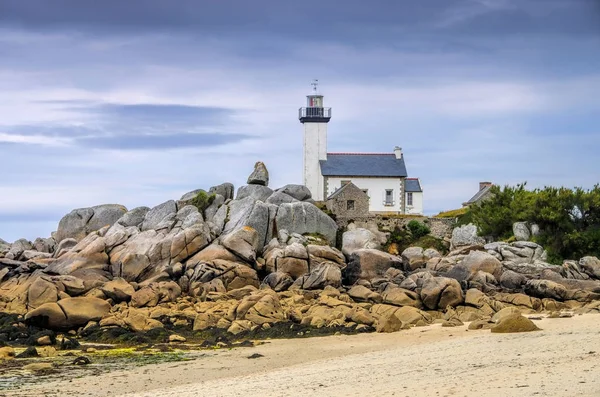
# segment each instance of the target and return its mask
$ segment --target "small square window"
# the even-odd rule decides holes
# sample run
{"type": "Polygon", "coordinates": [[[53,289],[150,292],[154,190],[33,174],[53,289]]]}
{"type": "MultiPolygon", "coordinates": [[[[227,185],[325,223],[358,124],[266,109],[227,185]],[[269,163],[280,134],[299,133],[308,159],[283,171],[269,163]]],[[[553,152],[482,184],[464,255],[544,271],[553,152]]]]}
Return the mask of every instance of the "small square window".
{"type": "Polygon", "coordinates": [[[394,196],[393,189],[386,189],[385,192],[385,202],[384,200],[385,205],[394,205],[393,200],[394,196]]]}
{"type": "Polygon", "coordinates": [[[347,210],[354,210],[355,206],[355,201],[353,200],[347,200],[347,210]]]}

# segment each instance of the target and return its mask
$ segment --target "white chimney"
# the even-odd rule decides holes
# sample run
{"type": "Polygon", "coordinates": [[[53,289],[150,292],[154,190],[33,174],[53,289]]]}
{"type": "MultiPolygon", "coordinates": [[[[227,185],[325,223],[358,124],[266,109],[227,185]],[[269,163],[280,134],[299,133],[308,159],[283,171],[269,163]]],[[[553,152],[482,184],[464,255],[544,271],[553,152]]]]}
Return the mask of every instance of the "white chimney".
{"type": "Polygon", "coordinates": [[[394,151],[395,156],[397,159],[401,159],[403,155],[402,150],[402,148],[398,146],[395,146],[394,151]]]}

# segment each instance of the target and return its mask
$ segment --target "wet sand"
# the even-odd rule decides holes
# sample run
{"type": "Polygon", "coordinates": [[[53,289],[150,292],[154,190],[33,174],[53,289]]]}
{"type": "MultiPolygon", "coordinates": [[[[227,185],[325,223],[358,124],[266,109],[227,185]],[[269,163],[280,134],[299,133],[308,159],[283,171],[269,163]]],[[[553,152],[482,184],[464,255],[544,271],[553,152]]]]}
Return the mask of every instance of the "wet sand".
{"type": "Polygon", "coordinates": [[[460,396],[600,396],[600,315],[584,315],[570,318],[536,320],[542,331],[516,334],[493,334],[489,331],[468,331],[466,327],[444,328],[436,325],[388,334],[368,334],[271,341],[257,347],[201,351],[194,361],[157,364],[69,380],[62,379],[14,392],[14,396],[124,396],[128,397],[255,396],[460,396]],[[255,352],[263,357],[249,359],[255,352]]]}

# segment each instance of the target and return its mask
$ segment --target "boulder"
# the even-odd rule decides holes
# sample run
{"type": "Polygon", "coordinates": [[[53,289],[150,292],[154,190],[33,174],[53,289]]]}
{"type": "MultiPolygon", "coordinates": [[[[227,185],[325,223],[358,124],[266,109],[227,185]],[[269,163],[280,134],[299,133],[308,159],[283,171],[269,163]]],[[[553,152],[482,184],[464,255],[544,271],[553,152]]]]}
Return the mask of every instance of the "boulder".
{"type": "Polygon", "coordinates": [[[298,278],[294,284],[298,286],[301,289],[310,290],[319,289],[323,289],[328,286],[339,288],[342,284],[342,274],[339,266],[334,263],[331,262],[327,263],[322,263],[313,267],[312,268],[309,274],[298,278]]]}
{"type": "Polygon", "coordinates": [[[276,264],[275,271],[285,273],[289,275],[295,280],[309,272],[309,267],[307,259],[301,259],[294,257],[289,256],[287,257],[282,257],[277,259],[276,264]]]}
{"type": "Polygon", "coordinates": [[[33,250],[37,251],[38,252],[49,253],[53,253],[56,247],[56,241],[52,238],[36,238],[34,242],[33,243],[33,250]]]}
{"type": "Polygon", "coordinates": [[[359,249],[350,255],[347,266],[344,272],[345,283],[350,286],[360,279],[369,280],[376,278],[384,278],[387,270],[391,268],[402,268],[402,262],[398,257],[373,249],[359,249]]]}
{"type": "Polygon", "coordinates": [[[503,262],[504,268],[515,272],[522,275],[535,277],[539,277],[545,270],[549,270],[558,273],[561,267],[554,265],[538,260],[537,260],[532,263],[524,262],[519,262],[507,261],[503,262]]]}
{"type": "Polygon", "coordinates": [[[142,206],[143,207],[137,207],[125,213],[122,217],[118,219],[116,223],[121,225],[125,227],[130,227],[132,226],[139,227],[145,219],[146,215],[150,210],[150,208],[142,206]]]}
{"type": "Polygon", "coordinates": [[[381,303],[382,299],[381,295],[377,293],[372,291],[365,287],[361,285],[356,285],[349,289],[347,293],[350,297],[356,301],[361,302],[372,302],[381,303]]]}
{"type": "Polygon", "coordinates": [[[303,201],[310,200],[312,196],[310,190],[306,186],[300,185],[288,184],[283,187],[276,190],[276,191],[287,195],[299,201],[303,201]]]}
{"type": "Polygon", "coordinates": [[[262,284],[268,286],[276,292],[286,291],[294,282],[292,278],[288,273],[280,272],[274,272],[269,274],[263,279],[262,284]]]}
{"type": "Polygon", "coordinates": [[[221,245],[249,264],[253,264],[256,260],[256,253],[259,248],[259,236],[257,231],[253,228],[249,226],[244,226],[223,237],[221,240],[221,245]]]}
{"type": "Polygon", "coordinates": [[[524,285],[524,290],[528,295],[540,298],[549,298],[554,299],[560,301],[564,301],[568,297],[568,293],[567,288],[560,284],[556,282],[549,280],[530,280],[524,285]]]}
{"type": "Polygon", "coordinates": [[[471,224],[466,225],[454,228],[452,232],[451,243],[451,249],[456,249],[457,247],[473,245],[481,245],[485,244],[485,240],[478,236],[477,229],[476,225],[471,224]]]}
{"type": "Polygon", "coordinates": [[[492,316],[491,320],[493,323],[497,323],[501,320],[509,316],[514,315],[521,315],[521,310],[513,306],[509,306],[504,308],[503,308],[496,313],[492,316]]]}
{"type": "Polygon", "coordinates": [[[27,239],[22,238],[17,240],[11,245],[8,251],[5,255],[6,258],[13,260],[20,260],[22,255],[25,251],[32,250],[33,246],[27,239]]]}
{"type": "Polygon", "coordinates": [[[378,237],[368,229],[360,228],[355,228],[355,229],[344,232],[342,236],[342,252],[347,256],[360,249],[381,249],[378,237]]]}
{"type": "Polygon", "coordinates": [[[258,185],[254,185],[250,184],[250,185],[241,186],[238,190],[236,200],[241,200],[249,197],[256,201],[261,201],[266,202],[273,194],[273,190],[266,186],[258,185]]]}
{"type": "Polygon", "coordinates": [[[388,288],[382,293],[383,302],[391,305],[398,306],[410,306],[422,309],[423,305],[417,293],[412,291],[401,288],[393,287],[395,288],[388,288]]]}
{"type": "Polygon", "coordinates": [[[433,310],[440,309],[446,309],[448,306],[455,307],[463,303],[464,300],[462,290],[457,280],[451,278],[441,277],[432,277],[424,280],[420,293],[421,300],[426,308],[433,310]]]}
{"type": "Polygon", "coordinates": [[[425,256],[423,248],[419,247],[409,247],[402,252],[401,257],[404,265],[404,269],[408,271],[412,271],[425,266],[429,258],[425,256]]]}
{"type": "Polygon", "coordinates": [[[580,268],[588,274],[592,278],[600,280],[600,259],[591,256],[587,256],[580,259],[579,264],[580,268]]]}
{"type": "Polygon", "coordinates": [[[376,327],[376,331],[382,333],[380,332],[388,333],[400,331],[404,328],[404,324],[402,322],[395,314],[395,312],[388,312],[387,315],[381,316],[376,327]]]}
{"type": "Polygon", "coordinates": [[[167,229],[168,232],[175,225],[175,216],[177,212],[177,207],[174,200],[169,200],[149,210],[146,214],[140,228],[141,231],[167,229]]]}
{"type": "Polygon", "coordinates": [[[430,314],[411,306],[398,307],[385,304],[375,304],[371,307],[370,311],[372,315],[379,319],[388,316],[392,313],[404,324],[409,325],[415,325],[418,323],[430,324],[433,320],[430,314]]]}
{"type": "Polygon", "coordinates": [[[504,288],[512,290],[516,290],[521,288],[527,281],[527,278],[523,275],[515,272],[511,270],[505,270],[500,278],[500,285],[504,288]]]}
{"type": "Polygon", "coordinates": [[[318,265],[324,263],[332,262],[338,265],[339,269],[344,269],[346,266],[346,261],[344,256],[342,252],[337,249],[333,247],[321,245],[308,244],[306,247],[309,255],[311,266],[318,265]]]}
{"type": "Polygon", "coordinates": [[[234,195],[234,185],[230,183],[224,183],[219,185],[211,187],[209,190],[210,195],[211,194],[220,195],[224,198],[224,202],[225,201],[233,199],[234,195]]]}
{"type": "Polygon", "coordinates": [[[159,301],[159,297],[158,292],[154,290],[151,286],[146,286],[136,291],[131,295],[130,306],[135,308],[144,307],[153,307],[157,305],[159,301]]]}
{"type": "Polygon", "coordinates": [[[101,291],[109,298],[111,298],[115,302],[130,301],[135,291],[132,285],[128,283],[125,279],[118,277],[111,281],[106,283],[101,287],[101,291]]]}
{"type": "Polygon", "coordinates": [[[90,321],[98,321],[110,311],[110,304],[103,300],[96,298],[88,297],[64,298],[56,303],[46,303],[33,310],[28,312],[25,316],[25,321],[34,325],[46,328],[60,330],[71,329],[79,327],[86,324],[90,321]]]}
{"type": "Polygon", "coordinates": [[[249,176],[247,182],[250,185],[259,185],[268,186],[269,180],[269,174],[267,169],[264,163],[259,161],[255,163],[254,170],[249,176]]]}
{"type": "Polygon", "coordinates": [[[88,208],[75,209],[61,219],[56,232],[55,241],[59,242],[67,238],[73,238],[78,241],[82,240],[86,236],[90,233],[98,230],[108,225],[111,226],[119,220],[128,210],[123,206],[115,204],[106,204],[88,208]]]}
{"type": "Polygon", "coordinates": [[[58,291],[55,285],[51,282],[41,277],[37,277],[32,283],[29,287],[27,294],[27,303],[28,307],[33,309],[43,305],[43,304],[56,302],[58,299],[58,291]]]}
{"type": "Polygon", "coordinates": [[[251,285],[259,288],[259,281],[256,271],[247,265],[242,263],[223,260],[215,260],[210,262],[194,264],[188,263],[186,267],[185,277],[189,280],[190,288],[190,294],[197,295],[194,289],[198,289],[202,284],[210,282],[216,279],[220,279],[223,284],[228,291],[251,285]]]}
{"type": "Polygon", "coordinates": [[[481,271],[492,274],[497,280],[501,277],[503,270],[502,263],[493,256],[485,252],[479,251],[471,251],[468,255],[463,258],[459,265],[467,269],[470,276],[472,276],[479,271],[481,271]]]}
{"type": "Polygon", "coordinates": [[[281,204],[285,203],[289,203],[299,201],[286,194],[281,192],[275,191],[270,195],[266,201],[266,203],[267,203],[279,206],[281,204]]]}
{"type": "Polygon", "coordinates": [[[539,329],[531,320],[519,314],[514,313],[506,316],[500,319],[495,325],[491,327],[491,333],[505,333],[528,332],[539,330],[539,329]]]}
{"type": "Polygon", "coordinates": [[[514,236],[517,241],[529,241],[531,237],[531,235],[530,231],[526,222],[515,222],[512,227],[514,236]]]}
{"type": "Polygon", "coordinates": [[[267,323],[274,323],[286,320],[286,316],[282,307],[276,294],[270,293],[257,292],[257,293],[244,297],[235,310],[235,318],[238,320],[248,320],[255,324],[261,325],[267,323]]]}
{"type": "Polygon", "coordinates": [[[323,236],[331,244],[335,244],[337,229],[337,223],[313,204],[306,202],[294,202],[281,204],[278,209],[275,219],[278,231],[284,229],[291,233],[297,233],[302,235],[307,234],[318,234],[323,236]]]}

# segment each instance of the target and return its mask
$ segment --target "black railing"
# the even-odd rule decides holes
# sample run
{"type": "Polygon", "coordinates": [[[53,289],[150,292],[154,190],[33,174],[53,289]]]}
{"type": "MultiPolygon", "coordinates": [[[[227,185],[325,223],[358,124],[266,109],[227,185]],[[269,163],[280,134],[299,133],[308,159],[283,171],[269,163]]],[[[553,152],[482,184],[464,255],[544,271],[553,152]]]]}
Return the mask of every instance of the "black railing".
{"type": "Polygon", "coordinates": [[[317,107],[303,107],[299,109],[299,119],[331,119],[331,108],[317,107]]]}

